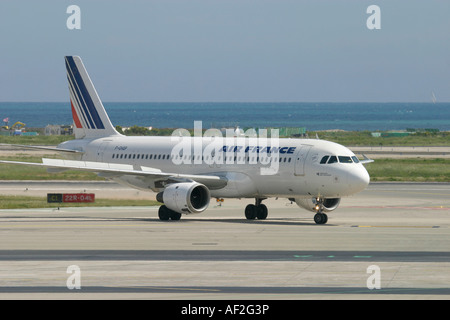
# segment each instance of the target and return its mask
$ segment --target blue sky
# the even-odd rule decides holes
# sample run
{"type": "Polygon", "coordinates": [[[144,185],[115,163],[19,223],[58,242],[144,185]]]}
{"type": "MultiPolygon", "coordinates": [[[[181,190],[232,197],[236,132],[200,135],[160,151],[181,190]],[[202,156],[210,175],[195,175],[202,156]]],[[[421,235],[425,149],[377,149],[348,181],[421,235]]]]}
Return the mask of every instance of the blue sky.
{"type": "Polygon", "coordinates": [[[233,102],[238,101],[270,102],[287,101],[312,102],[429,102],[433,90],[439,102],[450,101],[450,1],[426,0],[367,1],[363,0],[169,0],[141,1],[95,0],[85,1],[68,0],[14,1],[0,1],[0,58],[0,101],[68,101],[68,94],[63,55],[80,55],[103,101],[233,102]],[[69,30],[66,25],[68,5],[77,4],[81,10],[81,30],[69,30]],[[369,30],[366,25],[368,5],[377,4],[381,10],[381,30],[369,30]]]}

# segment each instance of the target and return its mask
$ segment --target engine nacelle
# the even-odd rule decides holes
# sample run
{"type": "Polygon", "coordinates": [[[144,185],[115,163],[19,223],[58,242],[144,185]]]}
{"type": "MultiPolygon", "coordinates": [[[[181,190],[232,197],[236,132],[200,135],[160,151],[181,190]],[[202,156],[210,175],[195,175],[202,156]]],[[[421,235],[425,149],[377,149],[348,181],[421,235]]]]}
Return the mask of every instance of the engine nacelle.
{"type": "Polygon", "coordinates": [[[157,201],[164,203],[166,207],[176,212],[185,214],[200,213],[207,209],[210,201],[210,192],[208,188],[202,184],[194,182],[182,182],[168,185],[163,192],[158,193],[157,197],[157,201]]]}
{"type": "MultiPolygon", "coordinates": [[[[316,198],[305,199],[297,198],[296,197],[295,201],[298,206],[310,211],[315,212],[317,211],[316,208],[317,203],[316,198]]],[[[338,208],[341,199],[339,198],[331,198],[327,199],[323,199],[323,211],[324,213],[333,211],[334,210],[338,208]]]]}

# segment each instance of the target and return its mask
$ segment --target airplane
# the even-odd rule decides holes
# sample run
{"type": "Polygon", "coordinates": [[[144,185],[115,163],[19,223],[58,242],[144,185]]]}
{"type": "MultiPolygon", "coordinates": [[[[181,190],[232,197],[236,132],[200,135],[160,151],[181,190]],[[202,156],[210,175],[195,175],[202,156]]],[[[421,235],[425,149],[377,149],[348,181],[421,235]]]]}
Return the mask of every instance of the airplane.
{"type": "Polygon", "coordinates": [[[255,204],[247,205],[244,212],[246,220],[267,219],[269,209],[262,202],[268,198],[286,198],[294,202],[300,207],[314,213],[314,223],[325,224],[328,220],[327,214],[338,208],[341,198],[353,195],[363,190],[369,185],[370,177],[363,164],[373,162],[365,156],[362,161],[349,149],[337,143],[319,139],[257,138],[251,136],[218,138],[220,137],[175,135],[163,137],[159,136],[126,136],[119,133],[112,124],[82,61],[79,56],[66,56],[65,60],[74,128],[75,139],[61,143],[56,147],[20,146],[57,151],[66,159],[42,159],[42,163],[10,161],[0,161],[0,163],[45,167],[50,172],[59,172],[67,170],[81,170],[95,172],[100,176],[137,189],[157,192],[156,199],[163,204],[158,209],[158,218],[163,221],[180,219],[182,215],[203,213],[208,207],[211,198],[244,198],[255,199],[255,204]]]}

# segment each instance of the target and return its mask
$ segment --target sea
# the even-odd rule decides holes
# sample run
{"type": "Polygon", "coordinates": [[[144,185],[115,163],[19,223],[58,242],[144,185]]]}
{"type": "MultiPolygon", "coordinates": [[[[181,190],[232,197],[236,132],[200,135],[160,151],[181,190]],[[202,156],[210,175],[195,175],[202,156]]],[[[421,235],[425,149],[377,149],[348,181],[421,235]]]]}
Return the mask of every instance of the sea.
{"type": "MultiPolygon", "coordinates": [[[[303,127],[308,131],[331,130],[360,131],[379,131],[415,129],[437,129],[441,131],[450,131],[450,103],[348,103],[319,103],[304,102],[266,103],[253,102],[210,103],[130,102],[103,102],[104,106],[114,126],[128,127],[133,125],[160,128],[184,128],[189,129],[194,127],[194,121],[202,121],[203,129],[214,128],[262,128],[303,127]]],[[[8,119],[10,126],[17,121],[25,123],[27,127],[43,128],[49,124],[58,125],[72,124],[70,102],[0,102],[0,121],[8,119]]]]}

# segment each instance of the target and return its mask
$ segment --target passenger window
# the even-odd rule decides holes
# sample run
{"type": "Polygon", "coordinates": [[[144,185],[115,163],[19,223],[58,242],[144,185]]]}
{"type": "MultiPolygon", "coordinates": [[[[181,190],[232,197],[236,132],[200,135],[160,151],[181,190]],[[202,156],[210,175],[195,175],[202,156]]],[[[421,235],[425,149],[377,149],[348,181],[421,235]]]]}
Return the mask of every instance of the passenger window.
{"type": "Polygon", "coordinates": [[[339,162],[342,163],[352,163],[352,161],[351,157],[347,156],[339,156],[338,159],[339,157],[339,162]]]}
{"type": "Polygon", "coordinates": [[[321,159],[320,164],[326,164],[329,157],[328,155],[326,156],[325,156],[321,159]]]}
{"type": "Polygon", "coordinates": [[[328,164],[337,163],[338,161],[337,157],[335,156],[330,156],[328,163],[328,164]]]}

